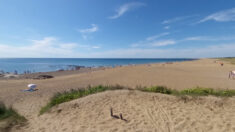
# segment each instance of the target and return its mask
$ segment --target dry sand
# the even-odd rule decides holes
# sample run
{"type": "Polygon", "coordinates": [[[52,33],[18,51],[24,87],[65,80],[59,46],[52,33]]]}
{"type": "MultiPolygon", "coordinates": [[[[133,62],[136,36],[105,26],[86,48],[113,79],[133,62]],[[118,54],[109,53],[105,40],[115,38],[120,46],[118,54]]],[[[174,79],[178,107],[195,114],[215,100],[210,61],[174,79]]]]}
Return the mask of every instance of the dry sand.
{"type": "Polygon", "coordinates": [[[113,85],[118,84],[134,88],[138,85],[144,86],[159,85],[163,85],[175,89],[181,89],[190,88],[198,86],[205,87],[209,87],[217,89],[235,89],[235,80],[228,80],[228,72],[235,69],[235,65],[231,65],[227,63],[222,67],[212,59],[201,59],[201,60],[182,62],[176,62],[172,64],[154,64],[148,65],[126,66],[76,74],[67,74],[63,76],[56,76],[55,78],[46,80],[32,80],[28,79],[12,80],[0,80],[0,99],[9,106],[12,105],[21,114],[25,116],[28,120],[28,125],[21,128],[13,128],[13,131],[35,132],[42,131],[48,132],[55,131],[75,131],[73,132],[82,131],[227,131],[235,131],[235,97],[227,99],[212,97],[205,97],[198,99],[190,99],[188,102],[177,97],[153,93],[145,93],[137,91],[128,91],[124,90],[120,91],[110,91],[89,96],[59,105],[57,108],[53,108],[51,112],[38,117],[38,114],[41,107],[44,106],[55,93],[71,89],[84,87],[88,85],[96,85],[100,84],[107,85],[113,85]],[[39,90],[31,93],[19,91],[26,88],[27,83],[36,83],[39,90]],[[110,107],[114,108],[114,114],[122,113],[127,122],[117,119],[110,118],[110,107]]]}
{"type": "Polygon", "coordinates": [[[235,99],[228,99],[224,100],[220,98],[211,97],[195,99],[192,99],[187,102],[184,102],[185,100],[172,96],[168,96],[160,94],[150,93],[145,93],[137,91],[132,91],[122,90],[120,91],[110,91],[89,96],[66,103],[62,104],[57,107],[52,109],[52,111],[32,120],[32,124],[27,127],[24,131],[38,132],[39,131],[70,131],[78,132],[89,131],[132,131],[147,131],[172,132],[176,131],[180,132],[185,131],[185,132],[192,131],[214,131],[222,132],[220,131],[230,132],[235,131],[235,119],[234,113],[235,105],[234,103],[235,99]],[[110,107],[112,107],[114,115],[118,115],[122,112],[123,117],[126,121],[110,117],[110,107]]]}

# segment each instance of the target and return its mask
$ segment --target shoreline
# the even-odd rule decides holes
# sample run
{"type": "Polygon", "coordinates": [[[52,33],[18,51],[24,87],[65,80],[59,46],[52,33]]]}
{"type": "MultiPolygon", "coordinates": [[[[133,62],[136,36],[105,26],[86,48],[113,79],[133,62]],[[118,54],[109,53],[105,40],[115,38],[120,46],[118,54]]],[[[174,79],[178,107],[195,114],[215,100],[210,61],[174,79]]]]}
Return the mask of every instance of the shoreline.
{"type": "Polygon", "coordinates": [[[17,74],[6,72],[4,74],[0,73],[0,80],[5,79],[3,80],[10,79],[12,80],[17,79],[36,79],[38,76],[43,75],[50,75],[54,77],[68,75],[78,74],[83,73],[91,72],[95,71],[108,69],[120,67],[133,66],[149,65],[158,64],[172,64],[176,62],[183,62],[192,61],[201,60],[199,59],[192,59],[188,60],[178,61],[158,62],[149,63],[139,64],[125,64],[121,65],[107,66],[100,66],[88,67],[76,65],[66,65],[71,68],[67,69],[62,69],[53,71],[39,72],[34,72],[28,71],[28,73],[24,73],[18,74],[17,72],[17,74]]]}
{"type": "MultiPolygon", "coordinates": [[[[22,69],[20,70],[16,68],[12,71],[10,72],[6,70],[0,70],[0,74],[7,73],[5,74],[18,75],[28,74],[37,73],[46,73],[60,71],[67,71],[76,70],[82,68],[99,68],[106,67],[104,68],[112,67],[112,68],[120,66],[137,65],[148,64],[155,63],[159,63],[176,62],[180,62],[187,61],[198,60],[194,58],[157,58],[119,58],[109,58],[105,59],[103,58],[99,59],[89,58],[91,60],[111,60],[109,61],[116,60],[120,60],[120,62],[114,62],[114,64],[113,65],[111,61],[110,64],[105,64],[105,63],[101,65],[99,64],[95,64],[98,62],[94,62],[94,65],[90,66],[88,64],[88,66],[80,64],[79,65],[75,64],[62,64],[54,65],[53,63],[48,67],[57,67],[57,68],[49,70],[48,68],[46,71],[38,71],[33,68],[30,70],[27,69],[23,70],[22,69]],[[122,63],[121,60],[158,60],[166,60],[162,62],[142,62],[138,63],[137,61],[135,62],[123,62],[123,64],[120,63],[122,63]]],[[[34,58],[37,59],[64,59],[62,58],[34,58]]],[[[9,58],[12,59],[31,59],[33,58],[9,58]]],[[[31,62],[36,64],[38,62],[31,62]]],[[[81,58],[77,58],[75,59],[79,59],[81,58]]],[[[72,62],[68,62],[66,63],[70,63],[72,62]]],[[[1,61],[1,57],[0,59],[1,61]]],[[[35,60],[31,60],[33,61],[35,60]]],[[[29,63],[28,61],[27,63],[29,63]]]]}

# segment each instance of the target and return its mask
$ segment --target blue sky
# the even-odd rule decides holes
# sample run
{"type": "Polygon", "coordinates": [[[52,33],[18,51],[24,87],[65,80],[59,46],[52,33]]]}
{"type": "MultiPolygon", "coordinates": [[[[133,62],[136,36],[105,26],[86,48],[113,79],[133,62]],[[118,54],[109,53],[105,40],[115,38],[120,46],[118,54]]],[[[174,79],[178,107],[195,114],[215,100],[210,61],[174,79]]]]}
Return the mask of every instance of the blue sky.
{"type": "Polygon", "coordinates": [[[43,57],[96,58],[175,58],[219,57],[235,56],[235,0],[229,0],[156,0],[77,0],[4,0],[0,0],[0,57],[43,57]]]}

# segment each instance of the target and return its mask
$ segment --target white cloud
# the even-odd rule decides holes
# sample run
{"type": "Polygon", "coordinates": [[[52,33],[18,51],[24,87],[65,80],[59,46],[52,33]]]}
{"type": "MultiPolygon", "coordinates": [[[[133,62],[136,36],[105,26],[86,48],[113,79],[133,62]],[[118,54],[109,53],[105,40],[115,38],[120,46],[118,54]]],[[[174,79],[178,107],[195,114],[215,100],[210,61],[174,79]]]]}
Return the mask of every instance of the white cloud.
{"type": "Polygon", "coordinates": [[[96,32],[99,30],[98,26],[95,24],[91,24],[91,28],[83,29],[77,30],[82,34],[82,38],[86,40],[88,38],[88,34],[96,32]]]}
{"type": "Polygon", "coordinates": [[[147,41],[151,41],[157,39],[161,37],[166,36],[170,34],[169,32],[166,32],[152,36],[146,38],[147,41]]]}
{"type": "Polygon", "coordinates": [[[150,48],[135,48],[117,49],[113,49],[104,51],[100,51],[96,50],[88,53],[86,52],[79,52],[74,49],[81,48],[99,48],[99,46],[80,45],[75,43],[63,43],[59,42],[56,38],[52,37],[48,37],[41,40],[33,40],[31,45],[23,46],[12,46],[5,44],[0,44],[0,57],[56,57],[54,58],[63,57],[75,57],[98,58],[102,58],[106,57],[113,58],[166,58],[185,58],[212,57],[225,57],[234,56],[235,47],[235,43],[231,43],[209,46],[198,47],[188,48],[179,48],[175,49],[171,48],[164,49],[150,48]]]}
{"type": "Polygon", "coordinates": [[[4,44],[0,44],[0,56],[5,57],[46,57],[51,56],[56,57],[57,55],[61,56],[65,56],[72,53],[72,48],[73,48],[77,45],[73,44],[74,45],[64,43],[60,44],[55,44],[57,43],[57,39],[53,37],[46,37],[41,40],[31,40],[32,43],[30,45],[20,46],[12,46],[4,44]]]}
{"type": "Polygon", "coordinates": [[[75,43],[65,43],[59,42],[57,38],[53,37],[46,37],[41,40],[30,40],[31,43],[27,45],[21,46],[13,46],[6,44],[0,44],[0,57],[57,57],[72,57],[80,55],[83,55],[79,53],[76,51],[82,48],[84,50],[91,49],[99,47],[97,46],[83,45],[75,43]]]}
{"type": "Polygon", "coordinates": [[[192,41],[203,40],[206,38],[204,37],[199,36],[196,36],[192,37],[188,37],[182,40],[188,41],[192,41]]]}
{"type": "Polygon", "coordinates": [[[120,17],[128,11],[132,10],[145,5],[144,3],[138,2],[130,2],[132,3],[127,3],[121,6],[116,10],[116,14],[112,16],[109,17],[109,19],[116,19],[120,17]]]}
{"type": "Polygon", "coordinates": [[[84,33],[92,33],[98,31],[99,28],[98,27],[96,24],[91,24],[92,27],[91,28],[83,29],[79,30],[79,32],[84,33]]]}
{"type": "Polygon", "coordinates": [[[166,32],[152,36],[147,37],[144,41],[140,41],[136,43],[131,44],[131,47],[136,47],[151,46],[166,46],[167,44],[166,45],[162,44],[164,43],[164,41],[168,42],[166,41],[170,42],[168,40],[156,41],[157,39],[161,38],[170,34],[169,32],[166,32]]]}
{"type": "Polygon", "coordinates": [[[172,45],[183,42],[190,41],[200,41],[205,42],[209,41],[218,43],[219,42],[230,42],[235,40],[235,35],[225,36],[194,36],[178,39],[163,39],[161,38],[170,34],[169,32],[165,32],[163,33],[148,37],[143,41],[140,41],[136,43],[131,44],[130,47],[135,48],[140,47],[145,48],[154,47],[167,46],[172,45]]]}
{"type": "Polygon", "coordinates": [[[198,15],[191,15],[189,16],[184,16],[176,17],[172,19],[165,20],[161,23],[164,24],[169,24],[174,23],[179,21],[183,21],[183,20],[191,18],[196,16],[198,15]]]}
{"type": "Polygon", "coordinates": [[[173,40],[163,40],[161,41],[156,41],[152,43],[151,44],[151,45],[157,47],[162,46],[173,45],[177,43],[173,40]]]}
{"type": "Polygon", "coordinates": [[[182,41],[222,41],[235,40],[235,36],[219,36],[215,37],[209,36],[195,36],[191,37],[188,37],[183,39],[182,41]]]}
{"type": "Polygon", "coordinates": [[[198,48],[193,48],[169,49],[144,49],[136,48],[122,49],[112,50],[99,52],[95,52],[91,53],[88,57],[103,58],[103,57],[116,58],[191,58],[218,57],[229,57],[234,56],[235,46],[234,42],[230,44],[223,44],[212,46],[206,46],[198,48]]]}
{"type": "Polygon", "coordinates": [[[233,8],[231,9],[225,10],[214,13],[206,17],[198,22],[199,23],[205,22],[210,20],[219,21],[217,22],[222,22],[235,21],[235,8],[233,8]]]}

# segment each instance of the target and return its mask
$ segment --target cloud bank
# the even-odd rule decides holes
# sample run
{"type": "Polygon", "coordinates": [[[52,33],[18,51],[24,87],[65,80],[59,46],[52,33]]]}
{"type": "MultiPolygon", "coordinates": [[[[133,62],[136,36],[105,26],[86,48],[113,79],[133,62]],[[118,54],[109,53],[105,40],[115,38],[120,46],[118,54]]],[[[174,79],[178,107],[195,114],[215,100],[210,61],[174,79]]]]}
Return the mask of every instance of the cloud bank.
{"type": "MultiPolygon", "coordinates": [[[[235,43],[217,44],[218,45],[208,46],[188,48],[180,48],[176,49],[170,48],[165,49],[151,48],[130,48],[111,50],[105,50],[99,51],[93,50],[90,52],[86,52],[80,53],[74,49],[81,48],[91,48],[95,49],[100,47],[94,46],[80,45],[76,43],[63,43],[59,42],[57,38],[51,37],[46,37],[41,40],[31,40],[32,44],[25,46],[18,46],[18,47],[0,44],[0,57],[36,57],[67,58],[122,58],[190,58],[213,57],[223,57],[234,56],[235,47],[235,43]]],[[[157,43],[163,45],[167,43],[157,43]]],[[[173,42],[167,41],[170,43],[175,43],[173,42]]]]}
{"type": "Polygon", "coordinates": [[[101,52],[95,52],[90,54],[91,57],[102,58],[102,57],[117,58],[196,58],[215,57],[223,57],[234,56],[235,46],[234,42],[230,44],[223,44],[211,46],[206,46],[198,48],[176,49],[160,49],[146,48],[148,49],[138,48],[120,49],[107,51],[101,52]]]}
{"type": "Polygon", "coordinates": [[[82,56],[82,54],[78,53],[77,50],[80,49],[87,50],[101,48],[98,46],[83,45],[76,43],[65,43],[58,41],[58,39],[54,37],[46,37],[40,40],[30,40],[31,43],[27,45],[21,46],[16,46],[5,44],[0,44],[0,57],[53,57],[51,58],[56,57],[54,58],[63,57],[61,58],[67,57],[82,56]]]}

